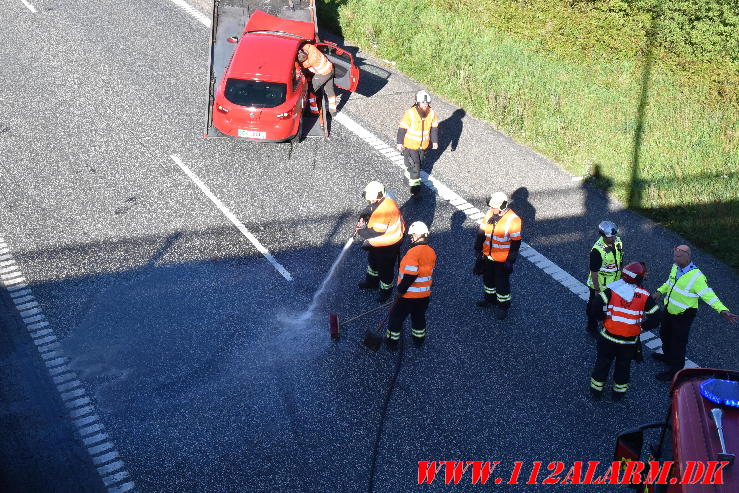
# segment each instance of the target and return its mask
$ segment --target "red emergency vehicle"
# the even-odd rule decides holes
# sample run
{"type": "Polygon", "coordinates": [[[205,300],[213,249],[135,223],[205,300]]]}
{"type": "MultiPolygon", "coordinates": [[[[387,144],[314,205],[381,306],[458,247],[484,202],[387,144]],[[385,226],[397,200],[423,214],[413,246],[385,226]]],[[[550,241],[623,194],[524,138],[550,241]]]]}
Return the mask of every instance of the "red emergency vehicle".
{"type": "MultiPolygon", "coordinates": [[[[622,463],[621,471],[625,472],[627,464],[632,461],[657,461],[663,464],[672,462],[669,473],[646,484],[632,485],[640,491],[654,493],[739,493],[739,473],[734,455],[739,451],[739,371],[696,368],[679,371],[674,378],[670,390],[671,399],[665,422],[647,424],[618,436],[614,459],[622,463]],[[659,439],[648,445],[646,457],[642,456],[645,430],[658,430],[659,439]],[[722,484],[709,484],[719,478],[722,484]]],[[[646,478],[646,471],[641,475],[646,478]]]]}

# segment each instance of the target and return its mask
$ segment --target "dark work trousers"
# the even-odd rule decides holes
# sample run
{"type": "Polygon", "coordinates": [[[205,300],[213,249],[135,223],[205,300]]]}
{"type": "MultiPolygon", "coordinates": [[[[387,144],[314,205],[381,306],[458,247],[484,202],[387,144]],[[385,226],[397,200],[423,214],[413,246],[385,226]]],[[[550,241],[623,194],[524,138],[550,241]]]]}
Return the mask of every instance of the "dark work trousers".
{"type": "Polygon", "coordinates": [[[322,87],[328,97],[335,97],[335,94],[333,78],[333,70],[330,74],[326,75],[322,75],[314,74],[311,81],[311,87],[314,93],[318,95],[322,87]]]}
{"type": "Polygon", "coordinates": [[[408,148],[403,148],[404,162],[406,169],[405,177],[409,186],[417,186],[421,185],[420,171],[424,159],[425,151],[422,149],[413,150],[408,148]]]}
{"type": "Polygon", "coordinates": [[[600,296],[599,292],[589,287],[589,298],[586,307],[587,325],[586,327],[587,331],[594,334],[598,332],[598,321],[604,320],[603,303],[602,299],[600,296]]]}
{"type": "Polygon", "coordinates": [[[510,279],[510,273],[505,267],[503,262],[493,261],[485,257],[484,269],[483,276],[485,299],[493,303],[497,303],[498,307],[504,310],[509,309],[511,302],[510,279]]]}
{"type": "Polygon", "coordinates": [[[614,388],[615,391],[624,392],[627,390],[630,379],[631,360],[636,356],[636,344],[632,343],[617,343],[605,338],[602,334],[599,334],[597,341],[597,354],[594,368],[591,375],[591,386],[596,390],[602,390],[607,379],[611,364],[615,359],[615,366],[613,378],[614,388]],[[600,385],[600,389],[596,388],[596,385],[600,385]]]}
{"type": "Polygon", "coordinates": [[[388,322],[387,337],[394,340],[399,340],[401,333],[401,326],[409,314],[411,318],[412,336],[420,339],[426,336],[426,319],[425,315],[430,301],[430,297],[420,298],[404,298],[400,297],[390,313],[388,322]]]}
{"type": "Polygon", "coordinates": [[[660,329],[660,336],[666,361],[670,366],[671,371],[676,372],[683,368],[686,354],[686,350],[689,337],[689,331],[698,310],[692,307],[677,315],[673,315],[667,312],[664,313],[660,329]]]}
{"type": "Polygon", "coordinates": [[[381,289],[391,289],[393,284],[395,273],[395,265],[398,258],[400,247],[402,242],[399,242],[394,245],[378,247],[371,247],[368,252],[368,266],[379,275],[380,285],[381,289]]]}

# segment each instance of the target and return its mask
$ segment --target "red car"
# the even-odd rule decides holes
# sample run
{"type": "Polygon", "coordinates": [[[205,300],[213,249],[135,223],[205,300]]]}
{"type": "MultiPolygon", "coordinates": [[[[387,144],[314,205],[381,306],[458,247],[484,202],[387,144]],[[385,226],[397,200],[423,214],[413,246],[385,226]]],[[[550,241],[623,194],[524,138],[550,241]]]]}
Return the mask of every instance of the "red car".
{"type": "MultiPolygon", "coordinates": [[[[305,42],[315,42],[313,23],[280,18],[258,10],[251,16],[240,39],[232,39],[238,43],[216,90],[212,110],[212,124],[220,132],[230,136],[254,140],[275,142],[299,138],[309,85],[308,74],[303,71],[296,62],[297,51],[305,42]]],[[[352,92],[358,84],[358,69],[354,66],[352,55],[330,43],[316,43],[329,58],[335,66],[335,85],[352,92]]]]}

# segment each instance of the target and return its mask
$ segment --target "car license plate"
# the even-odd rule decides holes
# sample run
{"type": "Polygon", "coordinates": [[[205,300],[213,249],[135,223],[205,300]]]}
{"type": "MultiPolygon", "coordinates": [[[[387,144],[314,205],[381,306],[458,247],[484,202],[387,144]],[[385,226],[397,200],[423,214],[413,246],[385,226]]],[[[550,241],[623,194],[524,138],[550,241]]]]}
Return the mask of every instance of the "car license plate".
{"type": "Polygon", "coordinates": [[[249,130],[238,129],[238,136],[244,138],[262,139],[266,139],[266,132],[255,131],[249,130]]]}

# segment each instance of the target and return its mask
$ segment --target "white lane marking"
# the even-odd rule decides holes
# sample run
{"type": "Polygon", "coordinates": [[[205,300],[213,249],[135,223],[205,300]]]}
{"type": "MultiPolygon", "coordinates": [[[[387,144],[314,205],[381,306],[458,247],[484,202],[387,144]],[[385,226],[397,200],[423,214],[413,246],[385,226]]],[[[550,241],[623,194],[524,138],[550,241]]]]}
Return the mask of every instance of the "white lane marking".
{"type": "Polygon", "coordinates": [[[29,2],[26,0],[21,0],[22,3],[33,13],[37,13],[37,11],[35,7],[29,2]]]}
{"type": "MultiPolygon", "coordinates": [[[[547,273],[566,288],[586,302],[589,297],[589,290],[587,286],[562,269],[522,240],[520,251],[522,255],[547,273]]],[[[334,119],[374,148],[378,150],[394,164],[405,171],[404,159],[401,153],[386,144],[379,138],[342,112],[336,115],[334,119]],[[391,152],[384,152],[389,148],[391,152]]],[[[444,200],[450,202],[454,199],[462,198],[437,179],[422,170],[421,174],[422,182],[444,200]]],[[[455,201],[457,208],[479,225],[484,214],[463,199],[455,201]]],[[[199,12],[182,0],[169,0],[181,7],[203,23],[207,27],[211,27],[212,23],[199,12]]],[[[659,338],[648,341],[647,346],[661,353],[661,340],[659,338]]],[[[692,361],[686,359],[686,366],[695,367],[700,366],[692,361]]],[[[572,181],[578,181],[583,177],[575,177],[572,181]]],[[[0,254],[5,253],[0,249],[0,254]]]]}
{"type": "MultiPolygon", "coordinates": [[[[79,435],[91,458],[95,464],[103,464],[95,460],[99,450],[90,446],[108,438],[107,434],[102,432],[105,428],[96,412],[95,407],[75,372],[71,371],[68,364],[69,360],[65,355],[55,334],[44,314],[43,309],[35,299],[22,274],[18,271],[19,276],[9,280],[3,275],[2,283],[13,299],[16,310],[21,317],[49,373],[66,408],[70,410],[69,415],[79,435]],[[88,436],[96,432],[95,436],[88,436]]],[[[131,481],[115,486],[120,480],[128,477],[128,472],[124,470],[111,477],[110,473],[124,468],[123,461],[118,461],[114,467],[98,469],[100,477],[109,490],[130,491],[136,487],[131,481]]],[[[9,248],[2,237],[0,239],[0,245],[15,270],[16,266],[9,248]]],[[[119,457],[109,440],[105,445],[105,450],[119,457]]]]}
{"type": "Polygon", "coordinates": [[[183,0],[169,0],[174,4],[184,10],[200,22],[206,27],[210,28],[212,24],[211,19],[207,16],[203,14],[183,0]]]}
{"type": "MultiPolygon", "coordinates": [[[[522,240],[520,254],[536,265],[569,290],[584,300],[588,300],[589,292],[586,286],[522,240]]],[[[437,179],[426,172],[421,170],[421,181],[429,188],[437,193],[440,197],[465,214],[479,225],[484,214],[478,209],[437,179]]],[[[336,116],[335,120],[366,142],[375,149],[383,149],[387,146],[379,138],[342,112],[336,116]]],[[[384,156],[388,158],[401,169],[405,170],[402,156],[395,148],[390,148],[389,152],[381,152],[384,156]]]]}
{"type": "Polygon", "coordinates": [[[177,155],[171,155],[170,157],[216,206],[236,227],[257,249],[273,266],[286,280],[291,281],[294,279],[289,272],[279,263],[275,259],[269,252],[249,230],[239,220],[211,191],[181,160],[177,155]]]}

